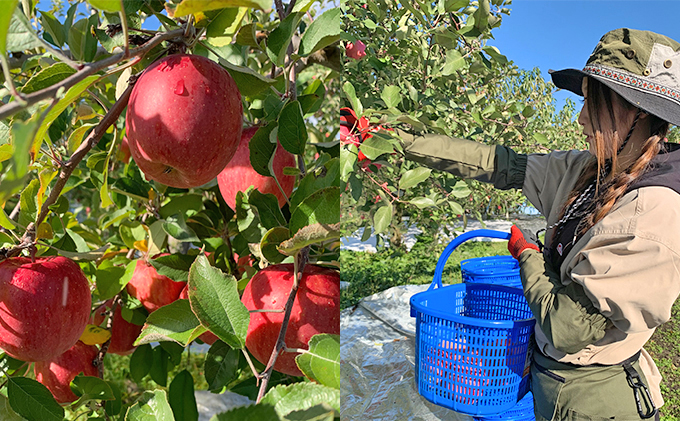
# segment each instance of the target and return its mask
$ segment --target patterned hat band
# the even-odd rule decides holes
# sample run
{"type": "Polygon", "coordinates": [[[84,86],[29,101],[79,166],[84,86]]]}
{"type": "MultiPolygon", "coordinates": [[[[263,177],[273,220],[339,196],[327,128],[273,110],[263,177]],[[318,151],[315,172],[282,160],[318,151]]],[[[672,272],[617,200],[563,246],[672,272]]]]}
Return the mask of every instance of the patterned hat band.
{"type": "Polygon", "coordinates": [[[583,70],[585,74],[613,82],[622,86],[634,89],[642,93],[651,94],[674,102],[680,106],[680,91],[657,83],[651,80],[620,69],[615,69],[600,65],[587,65],[583,70]]]}

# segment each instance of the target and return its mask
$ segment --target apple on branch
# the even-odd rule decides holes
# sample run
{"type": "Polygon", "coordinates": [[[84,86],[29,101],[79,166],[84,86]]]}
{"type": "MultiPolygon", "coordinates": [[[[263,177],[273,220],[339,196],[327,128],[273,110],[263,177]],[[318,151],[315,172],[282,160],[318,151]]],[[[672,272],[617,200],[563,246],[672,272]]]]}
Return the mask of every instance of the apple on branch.
{"type": "Polygon", "coordinates": [[[77,397],[70,388],[70,384],[77,375],[82,372],[86,376],[98,377],[98,369],[93,363],[98,353],[98,348],[78,341],[74,346],[51,361],[36,362],[34,368],[36,380],[48,388],[55,398],[60,403],[66,403],[75,401],[77,397]]]}
{"type": "Polygon", "coordinates": [[[18,257],[10,258],[0,262],[0,348],[16,359],[30,362],[51,360],[68,350],[76,343],[84,331],[90,315],[91,305],[90,284],[80,268],[75,262],[65,257],[53,257],[37,258],[34,264],[30,258],[18,257]]]}
{"type": "Polygon", "coordinates": [[[274,173],[281,186],[281,190],[277,185],[276,181],[273,177],[263,176],[252,168],[250,157],[250,141],[257,131],[258,127],[244,129],[237,151],[232,159],[217,177],[220,193],[229,207],[235,210],[236,200],[236,194],[240,191],[246,191],[251,185],[262,194],[274,194],[277,198],[279,207],[283,206],[293,190],[295,183],[295,176],[284,175],[284,167],[296,167],[295,156],[283,148],[278,141],[273,160],[274,173]]]}
{"type": "MultiPolygon", "coordinates": [[[[128,293],[139,300],[147,311],[152,312],[163,306],[167,305],[177,300],[187,282],[176,282],[165,276],[159,274],[154,267],[143,259],[139,259],[132,276],[126,287],[128,293]]],[[[155,257],[168,255],[166,252],[155,257]]]]}
{"type": "Polygon", "coordinates": [[[147,68],[137,81],[131,93],[126,114],[126,135],[133,159],[148,178],[173,187],[184,188],[198,187],[211,181],[220,173],[235,154],[241,137],[243,118],[241,96],[234,81],[227,71],[214,62],[201,56],[177,54],[169,56],[157,61],[147,68]]]}
{"type": "MultiPolygon", "coordinates": [[[[293,305],[285,338],[287,348],[308,348],[308,343],[312,336],[321,333],[340,334],[340,280],[338,271],[310,264],[306,264],[293,305]]],[[[242,301],[248,310],[280,310],[284,308],[294,282],[293,264],[280,264],[270,266],[258,272],[247,285],[242,297],[242,301]]],[[[249,326],[247,331],[246,346],[257,360],[266,365],[274,349],[284,317],[284,312],[251,312],[249,326]]],[[[284,352],[275,361],[274,370],[294,376],[303,376],[294,359],[300,353],[284,352]]]]}
{"type": "MultiPolygon", "coordinates": [[[[121,306],[117,305],[113,314],[113,318],[111,328],[111,338],[107,353],[122,355],[130,355],[135,349],[134,343],[142,331],[142,326],[131,323],[123,319],[121,306]]],[[[98,326],[103,322],[107,312],[112,306],[113,300],[108,300],[96,309],[91,319],[91,323],[98,326]]]]}

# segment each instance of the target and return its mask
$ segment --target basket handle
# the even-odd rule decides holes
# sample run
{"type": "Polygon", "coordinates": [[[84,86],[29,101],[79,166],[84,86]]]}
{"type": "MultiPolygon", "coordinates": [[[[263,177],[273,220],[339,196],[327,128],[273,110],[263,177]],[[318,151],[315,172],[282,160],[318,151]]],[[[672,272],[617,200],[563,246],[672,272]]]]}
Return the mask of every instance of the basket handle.
{"type": "Polygon", "coordinates": [[[441,279],[445,265],[452,252],[460,245],[467,240],[478,237],[485,237],[503,239],[510,239],[510,233],[501,231],[485,229],[479,229],[466,232],[458,236],[450,242],[443,252],[438,261],[436,267],[432,283],[428,289],[431,290],[436,286],[441,289],[442,285],[441,279]]]}

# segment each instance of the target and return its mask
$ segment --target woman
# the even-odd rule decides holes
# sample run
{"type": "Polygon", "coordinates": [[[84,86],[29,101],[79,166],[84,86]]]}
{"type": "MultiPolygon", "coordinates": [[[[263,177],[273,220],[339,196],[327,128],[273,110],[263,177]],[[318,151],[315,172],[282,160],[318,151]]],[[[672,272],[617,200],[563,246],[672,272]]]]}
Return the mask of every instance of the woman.
{"type": "Polygon", "coordinates": [[[508,248],[519,261],[525,296],[536,318],[535,347],[531,373],[536,420],[594,420],[607,419],[638,420],[657,416],[663,402],[659,386],[661,377],[650,355],[642,348],[658,326],[670,319],[671,308],[680,291],[680,151],[677,145],[663,142],[670,124],[680,125],[680,44],[664,36],[644,31],[620,29],[604,34],[583,70],[570,69],[550,73],[556,86],[585,97],[579,120],[590,150],[521,155],[504,146],[488,146],[469,141],[434,135],[415,137],[401,132],[406,157],[431,167],[488,182],[501,189],[521,188],[529,200],[547,219],[544,251],[533,238],[514,226],[508,248]]]}

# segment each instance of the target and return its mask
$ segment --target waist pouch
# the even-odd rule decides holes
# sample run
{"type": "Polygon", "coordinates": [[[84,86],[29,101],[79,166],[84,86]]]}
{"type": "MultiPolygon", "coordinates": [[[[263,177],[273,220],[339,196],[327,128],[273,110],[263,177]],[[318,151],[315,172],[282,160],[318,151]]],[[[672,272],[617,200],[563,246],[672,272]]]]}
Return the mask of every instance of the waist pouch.
{"type": "Polygon", "coordinates": [[[645,419],[655,416],[658,412],[643,378],[638,361],[641,352],[616,365],[595,364],[584,366],[560,362],[547,357],[537,351],[533,353],[532,376],[532,391],[534,395],[536,414],[545,420],[598,420],[613,419],[622,420],[645,419]],[[594,416],[589,414],[606,414],[601,416],[594,416]],[[631,400],[631,388],[633,396],[631,400]]]}

